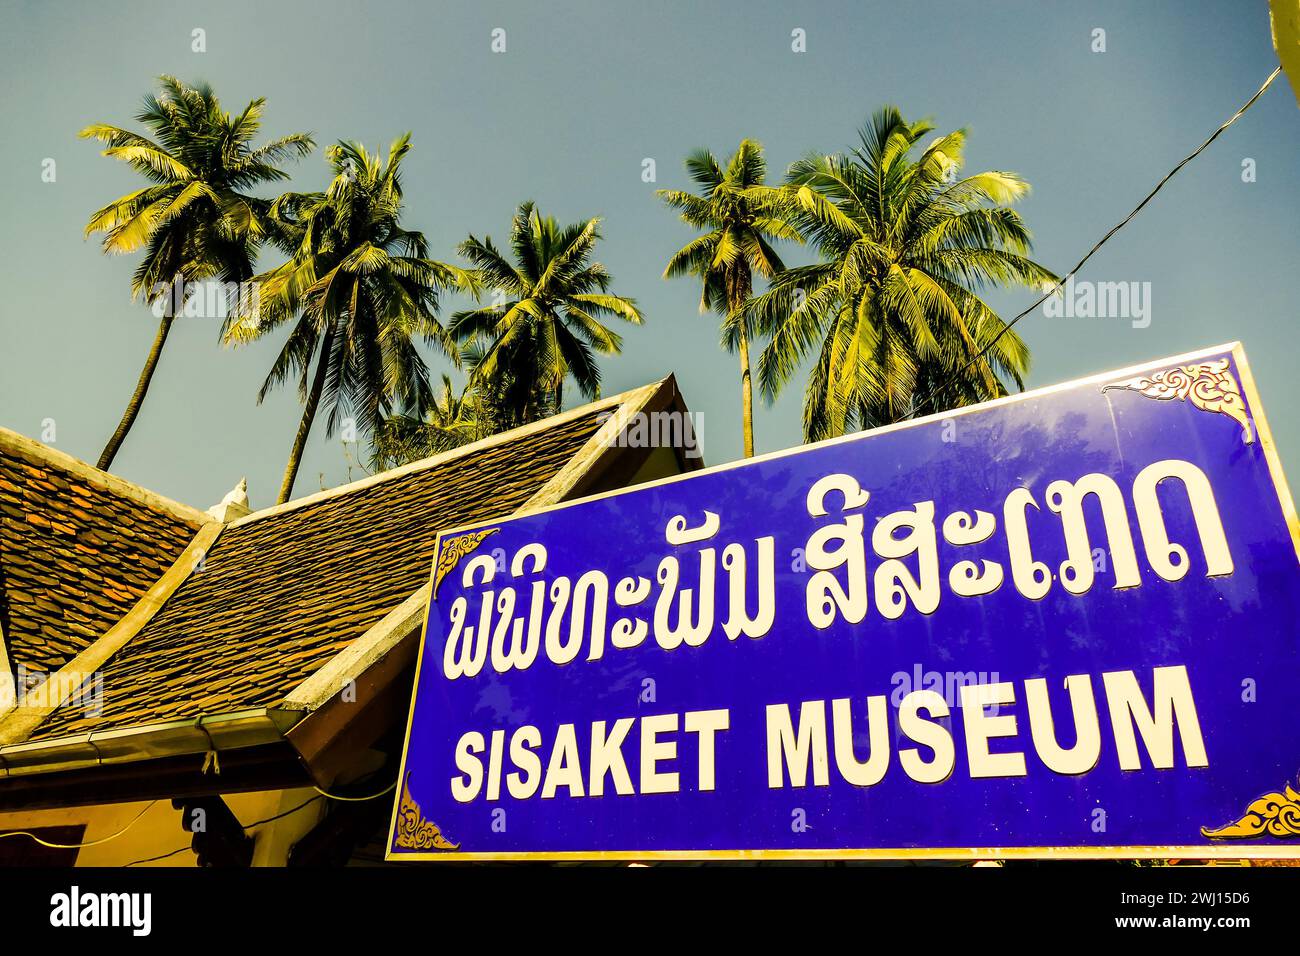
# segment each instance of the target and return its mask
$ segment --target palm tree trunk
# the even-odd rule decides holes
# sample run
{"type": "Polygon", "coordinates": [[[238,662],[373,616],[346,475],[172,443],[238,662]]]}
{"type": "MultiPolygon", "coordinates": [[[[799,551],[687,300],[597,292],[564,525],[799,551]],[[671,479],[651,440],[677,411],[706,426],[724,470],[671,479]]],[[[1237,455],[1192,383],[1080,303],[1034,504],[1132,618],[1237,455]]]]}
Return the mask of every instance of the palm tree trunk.
{"type": "MultiPolygon", "coordinates": [[[[753,428],[752,383],[748,337],[744,322],[739,324],[738,348],[741,371],[743,450],[745,459],[753,457],[753,428]]],[[[747,265],[738,264],[727,271],[728,308],[733,315],[742,309],[750,294],[752,281],[747,265]]]]}
{"type": "Polygon", "coordinates": [[[159,328],[134,392],[119,424],[101,453],[97,463],[98,468],[105,471],[110,468],[124,440],[138,415],[175,317],[173,304],[169,300],[164,307],[164,312],[159,328]]]}
{"type": "Polygon", "coordinates": [[[744,458],[752,458],[754,453],[753,442],[752,383],[747,334],[742,326],[740,330],[738,348],[740,358],[741,370],[743,436],[744,458]]]}
{"type": "Polygon", "coordinates": [[[310,432],[323,390],[332,342],[332,332],[327,332],[324,338],[317,366],[288,462],[277,502],[284,503],[290,499],[308,436],[310,432]]]}

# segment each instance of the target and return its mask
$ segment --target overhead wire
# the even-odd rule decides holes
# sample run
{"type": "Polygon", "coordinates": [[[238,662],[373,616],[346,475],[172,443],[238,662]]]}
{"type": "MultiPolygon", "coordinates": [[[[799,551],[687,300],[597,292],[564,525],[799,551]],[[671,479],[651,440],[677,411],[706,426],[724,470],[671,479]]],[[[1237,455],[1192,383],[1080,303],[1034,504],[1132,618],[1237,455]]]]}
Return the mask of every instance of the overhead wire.
{"type": "Polygon", "coordinates": [[[1279,64],[1258,90],[1203,142],[1173,167],[1128,214],[1095,243],[1073,268],[1029,306],[1004,325],[1002,329],[963,366],[929,391],[920,404],[915,404],[909,418],[915,418],[925,410],[948,384],[955,380],[976,363],[1016,325],[1063,288],[1066,282],[1077,274],[1090,259],[1116,234],[1137,216],[1154,197],[1177,173],[1198,156],[1243,115],[1268,89],[1283,70],[1279,64]]]}

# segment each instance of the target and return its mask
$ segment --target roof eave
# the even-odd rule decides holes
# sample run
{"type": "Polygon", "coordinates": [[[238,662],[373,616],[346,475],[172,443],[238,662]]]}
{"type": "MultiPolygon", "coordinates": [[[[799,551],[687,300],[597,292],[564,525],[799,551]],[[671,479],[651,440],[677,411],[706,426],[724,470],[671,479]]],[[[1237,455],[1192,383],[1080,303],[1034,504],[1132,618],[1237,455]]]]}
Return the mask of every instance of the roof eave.
{"type": "Polygon", "coordinates": [[[77,770],[93,767],[134,763],[167,757],[214,753],[219,766],[220,753],[284,741],[285,734],[302,716],[302,712],[277,707],[247,709],[231,713],[40,740],[0,747],[0,781],[12,777],[77,770]]]}

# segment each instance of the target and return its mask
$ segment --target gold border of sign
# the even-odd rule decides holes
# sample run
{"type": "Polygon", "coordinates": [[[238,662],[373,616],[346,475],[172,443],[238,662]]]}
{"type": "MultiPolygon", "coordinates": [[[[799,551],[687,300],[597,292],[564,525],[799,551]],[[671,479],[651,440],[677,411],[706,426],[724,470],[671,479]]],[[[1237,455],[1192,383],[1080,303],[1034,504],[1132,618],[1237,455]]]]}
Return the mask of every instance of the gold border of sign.
{"type": "Polygon", "coordinates": [[[437,589],[441,582],[459,563],[462,559],[477,549],[487,537],[497,532],[499,528],[493,527],[447,538],[440,535],[437,539],[436,562],[432,577],[432,596],[436,599],[437,589]]]}
{"type": "Polygon", "coordinates": [[[1105,385],[1101,390],[1122,389],[1134,390],[1146,397],[1162,401],[1179,400],[1186,401],[1202,411],[1223,414],[1233,419],[1241,427],[1243,444],[1254,444],[1254,437],[1246,408],[1237,381],[1232,375],[1230,359],[1226,357],[1215,361],[1167,368],[1151,374],[1105,385]]]}
{"type": "Polygon", "coordinates": [[[433,849],[444,850],[458,850],[459,844],[451,843],[436,824],[425,819],[420,805],[412,797],[409,790],[409,771],[404,779],[398,808],[395,843],[398,847],[421,850],[433,849]]]}
{"type": "MultiPolygon", "coordinates": [[[[891,859],[896,860],[1087,859],[1300,859],[1300,842],[1259,844],[1234,842],[1208,845],[1126,846],[990,846],[986,847],[685,850],[634,850],[514,852],[471,851],[393,852],[394,834],[402,796],[396,796],[385,851],[385,860],[501,861],[598,861],[682,860],[686,861],[891,859]]],[[[1300,523],[1241,343],[1235,342],[1145,364],[1112,371],[912,420],[762,455],[609,492],[562,502],[528,512],[532,515],[680,481],[700,474],[721,472],[795,454],[812,447],[825,447],[977,412],[1088,385],[1118,384],[1116,378],[1132,379],[1141,373],[1183,365],[1230,353],[1235,363],[1247,404],[1297,555],[1300,561],[1300,523]]],[[[429,613],[425,615],[404,744],[399,779],[406,780],[408,748],[426,642],[429,613]]],[[[477,529],[470,525],[438,532],[435,553],[439,554],[443,540],[477,529]]]]}
{"type": "Polygon", "coordinates": [[[1254,799],[1240,818],[1219,828],[1202,828],[1201,833],[1209,839],[1234,840],[1256,837],[1271,836],[1277,839],[1293,839],[1300,836],[1300,796],[1288,783],[1282,791],[1271,792],[1254,799]]]}

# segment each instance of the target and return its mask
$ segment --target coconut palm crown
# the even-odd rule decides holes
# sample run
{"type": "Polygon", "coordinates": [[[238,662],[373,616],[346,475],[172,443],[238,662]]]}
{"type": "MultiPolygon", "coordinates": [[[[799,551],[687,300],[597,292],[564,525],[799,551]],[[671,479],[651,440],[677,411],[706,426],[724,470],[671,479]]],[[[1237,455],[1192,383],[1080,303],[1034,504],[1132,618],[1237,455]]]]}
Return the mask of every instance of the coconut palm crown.
{"type": "Polygon", "coordinates": [[[147,97],[136,119],[151,132],[153,138],[110,124],[92,124],[79,133],[104,144],[103,155],[120,160],[145,178],[147,185],[123,195],[92,214],[85,234],[103,232],[102,249],[110,255],[145,251],[132,277],[132,296],[154,304],[162,320],[134,393],[118,426],[99,457],[98,466],[108,470],[137,417],[188,284],[214,278],[227,283],[240,283],[252,276],[258,244],[266,237],[265,212],[269,202],[249,194],[258,186],[288,178],[279,163],[305,155],[314,147],[310,134],[294,133],[256,147],[252,144],[260,128],[265,99],[254,99],[238,115],[225,112],[209,85],[191,87],[170,76],[162,76],[160,91],[147,97]]]}
{"type": "Polygon", "coordinates": [[[635,325],[644,321],[633,299],[608,292],[612,279],[602,263],[592,261],[600,220],[596,218],[561,227],[554,218],[541,215],[532,202],[522,203],[516,212],[510,233],[511,260],[486,237],[481,241],[472,235],[460,245],[460,253],[475,267],[477,279],[491,300],[488,305],[454,314],[449,328],[458,340],[471,351],[471,386],[495,382],[494,392],[521,424],[562,408],[564,382],[572,377],[582,395],[592,400],[600,395],[601,374],[595,356],[619,354],[623,338],[601,321],[613,317],[635,325]]]}
{"type": "Polygon", "coordinates": [[[394,141],[386,159],[355,142],[340,142],[326,152],[334,177],[325,193],[288,193],[274,203],[270,212],[282,241],[295,249],[291,259],[259,277],[259,302],[256,314],[242,314],[225,329],[227,341],[244,342],[290,324],[290,331],[257,396],[259,402],[290,375],[295,375],[304,410],[287,465],[279,501],[290,497],[306,441],[321,403],[328,409],[325,434],[333,434],[344,418],[352,418],[359,434],[371,434],[395,407],[422,418],[435,403],[427,368],[416,343],[430,343],[458,364],[456,345],[437,317],[440,292],[453,287],[473,292],[474,276],[459,267],[430,259],[424,234],[402,226],[403,198],[400,165],[411,149],[409,133],[394,141]]]}
{"type": "Polygon", "coordinates": [[[752,381],[749,351],[753,330],[742,309],[752,292],[755,272],[769,281],[785,267],[769,242],[779,239],[801,241],[798,232],[782,216],[782,204],[763,200],[766,166],[761,145],[745,138],[724,168],[707,149],[690,153],[684,164],[699,193],[660,189],[659,194],[666,204],[680,211],[682,221],[703,232],[675,253],[664,270],[665,279],[688,274],[701,280],[700,312],[716,311],[725,316],[736,316],[723,343],[739,354],[741,380],[743,452],[746,458],[753,455],[752,381]]]}
{"type": "Polygon", "coordinates": [[[811,156],[793,164],[780,192],[794,222],[818,253],[819,262],[786,270],[775,278],[769,291],[751,301],[745,312],[770,339],[759,360],[759,384],[769,399],[780,392],[809,358],[814,360],[805,392],[803,424],[806,441],[905,419],[918,410],[940,410],[999,397],[1012,385],[1021,389],[1031,361],[1028,349],[981,296],[985,289],[1017,285],[1040,287],[1056,280],[1052,273],[1028,257],[1032,236],[1012,204],[1028,193],[1028,184],[1014,173],[996,170],[960,176],[966,136],[962,129],[937,137],[916,154],[918,143],[935,128],[928,122],[908,123],[895,107],[885,107],[860,132],[860,145],[847,154],[811,156]]]}

